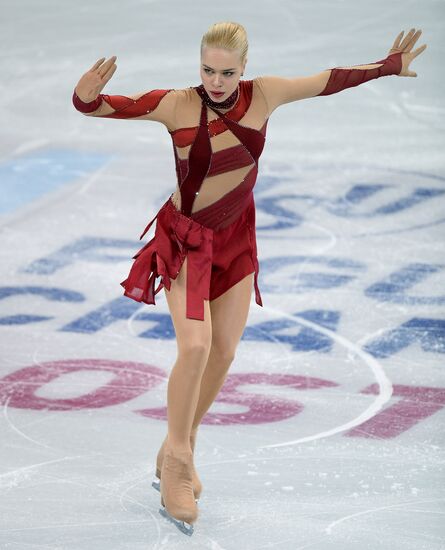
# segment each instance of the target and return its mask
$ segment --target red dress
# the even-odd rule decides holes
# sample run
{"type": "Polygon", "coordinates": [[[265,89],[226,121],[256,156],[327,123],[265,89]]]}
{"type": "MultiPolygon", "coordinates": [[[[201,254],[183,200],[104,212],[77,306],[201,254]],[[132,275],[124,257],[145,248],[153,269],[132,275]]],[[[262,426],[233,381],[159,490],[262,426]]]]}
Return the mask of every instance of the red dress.
{"type": "Polygon", "coordinates": [[[183,89],[155,89],[131,97],[101,94],[92,103],[84,103],[73,93],[73,104],[82,112],[106,118],[129,118],[159,121],[166,126],[172,139],[177,178],[177,189],[169,197],[141,234],[141,240],[157,218],[154,236],[133,257],[134,261],[127,278],[120,283],[124,288],[124,295],[139,302],[155,305],[155,296],[164,286],[170,291],[171,280],[176,278],[187,256],[186,318],[204,320],[204,300],[214,300],[250,273],[254,273],[255,303],[263,305],[258,283],[259,266],[256,243],[254,188],[258,172],[258,160],[264,148],[267,124],[271,112],[279,105],[305,97],[328,95],[381,76],[400,73],[401,67],[401,53],[396,53],[376,62],[382,64],[375,68],[332,68],[327,82],[321,92],[319,82],[323,74],[297,79],[266,76],[239,82],[239,97],[234,106],[224,113],[209,106],[204,102],[202,85],[183,89]],[[159,276],[161,279],[156,289],[154,284],[159,276]]]}

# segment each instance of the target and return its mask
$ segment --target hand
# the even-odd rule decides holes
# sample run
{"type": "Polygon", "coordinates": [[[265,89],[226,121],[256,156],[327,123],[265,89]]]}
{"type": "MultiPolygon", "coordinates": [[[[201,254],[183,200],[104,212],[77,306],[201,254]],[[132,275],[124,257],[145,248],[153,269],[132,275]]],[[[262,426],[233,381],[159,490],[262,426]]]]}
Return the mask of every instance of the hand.
{"type": "Polygon", "coordinates": [[[115,61],[117,57],[113,56],[103,63],[105,59],[104,57],[98,60],[81,78],[75,88],[77,96],[83,101],[87,103],[95,100],[108,81],[110,80],[117,68],[115,61]]]}
{"type": "Polygon", "coordinates": [[[421,34],[421,30],[416,31],[413,27],[405,37],[401,44],[400,41],[403,35],[404,31],[399,34],[394,41],[393,46],[389,51],[388,55],[400,52],[402,52],[402,67],[401,72],[396,76],[402,76],[417,77],[417,73],[409,70],[409,66],[412,60],[420,54],[427,46],[425,43],[416,50],[412,52],[411,51],[421,34]]]}

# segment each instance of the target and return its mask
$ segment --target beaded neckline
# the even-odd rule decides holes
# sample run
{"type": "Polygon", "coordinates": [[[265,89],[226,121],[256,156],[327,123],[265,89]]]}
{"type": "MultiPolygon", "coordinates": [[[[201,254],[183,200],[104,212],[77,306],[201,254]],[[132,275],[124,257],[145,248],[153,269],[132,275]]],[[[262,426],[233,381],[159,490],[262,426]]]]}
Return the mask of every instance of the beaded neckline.
{"type": "Polygon", "coordinates": [[[212,108],[217,109],[229,109],[233,107],[237,102],[239,98],[240,92],[240,83],[238,83],[237,89],[226,99],[222,102],[216,102],[212,100],[204,88],[203,83],[195,88],[198,93],[206,105],[212,108]]]}

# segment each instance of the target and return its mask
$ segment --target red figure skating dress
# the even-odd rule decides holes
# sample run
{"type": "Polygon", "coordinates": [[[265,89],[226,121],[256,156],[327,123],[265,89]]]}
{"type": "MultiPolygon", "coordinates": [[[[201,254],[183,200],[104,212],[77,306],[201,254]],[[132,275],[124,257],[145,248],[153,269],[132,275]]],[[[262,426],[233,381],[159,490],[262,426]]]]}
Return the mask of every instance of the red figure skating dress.
{"type": "Polygon", "coordinates": [[[226,111],[209,106],[209,99],[202,85],[183,89],[156,89],[129,97],[125,96],[101,94],[91,103],[83,103],[74,92],[72,101],[77,109],[86,114],[108,118],[129,118],[158,121],[165,125],[172,139],[177,178],[177,187],[140,235],[141,240],[156,219],[155,235],[133,257],[134,261],[127,278],[120,283],[124,288],[124,295],[140,302],[155,304],[155,296],[164,286],[170,291],[171,280],[176,278],[187,255],[186,318],[204,320],[204,300],[214,300],[250,273],[254,273],[255,303],[263,305],[258,283],[259,266],[256,242],[254,188],[258,172],[258,162],[264,147],[268,119],[273,110],[280,105],[305,97],[328,95],[381,76],[400,73],[401,67],[401,53],[396,53],[374,63],[381,65],[374,68],[332,68],[327,83],[320,92],[315,76],[292,79],[271,76],[239,81],[237,102],[226,111]],[[158,277],[162,277],[156,290],[155,282],[158,277]]]}

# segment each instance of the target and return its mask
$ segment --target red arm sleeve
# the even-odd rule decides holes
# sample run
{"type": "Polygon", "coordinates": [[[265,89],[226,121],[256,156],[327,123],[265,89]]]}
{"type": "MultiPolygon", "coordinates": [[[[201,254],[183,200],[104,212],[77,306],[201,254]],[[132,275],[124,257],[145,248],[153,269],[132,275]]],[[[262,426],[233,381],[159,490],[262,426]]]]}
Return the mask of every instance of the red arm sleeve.
{"type": "Polygon", "coordinates": [[[132,96],[99,94],[97,98],[91,102],[85,103],[79,98],[74,90],[72,98],[72,103],[76,109],[86,115],[107,118],[153,120],[163,123],[169,128],[173,128],[175,124],[176,103],[177,101],[178,91],[173,89],[155,89],[147,92],[143,92],[132,96]]]}
{"type": "Polygon", "coordinates": [[[287,78],[275,76],[262,76],[255,79],[263,94],[269,114],[280,105],[305,98],[332,94],[348,88],[356,86],[375,78],[400,73],[402,65],[401,52],[389,55],[384,59],[368,65],[360,65],[349,67],[335,67],[310,76],[287,78]]]}
{"type": "Polygon", "coordinates": [[[366,68],[360,69],[359,66],[333,68],[329,69],[331,72],[325,87],[318,95],[329,95],[338,92],[347,88],[356,86],[373,79],[381,77],[400,73],[402,67],[401,52],[389,55],[384,59],[374,63],[382,65],[372,68],[366,68]]]}

